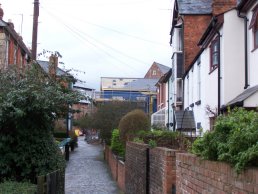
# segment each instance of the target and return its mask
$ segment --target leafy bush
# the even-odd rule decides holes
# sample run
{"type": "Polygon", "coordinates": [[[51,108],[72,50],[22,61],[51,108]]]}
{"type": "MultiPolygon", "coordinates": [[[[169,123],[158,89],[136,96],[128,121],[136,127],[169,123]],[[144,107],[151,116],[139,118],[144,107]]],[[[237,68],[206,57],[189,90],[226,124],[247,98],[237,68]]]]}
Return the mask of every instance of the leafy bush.
{"type": "Polygon", "coordinates": [[[146,131],[146,130],[150,130],[150,123],[148,117],[142,110],[137,109],[130,112],[123,117],[122,118],[119,123],[119,127],[118,127],[120,131],[120,138],[124,143],[124,145],[126,141],[129,140],[129,136],[135,134],[141,130],[146,131]]]}
{"type": "Polygon", "coordinates": [[[26,179],[35,184],[37,175],[46,174],[57,169],[64,168],[65,162],[54,140],[53,135],[54,124],[57,119],[67,114],[68,106],[66,105],[80,100],[80,95],[64,87],[64,81],[61,77],[59,81],[53,80],[47,76],[37,66],[33,66],[23,74],[19,75],[15,69],[0,71],[0,157],[0,182],[4,179],[10,179],[20,181],[26,179]]]}
{"type": "Polygon", "coordinates": [[[140,143],[144,143],[143,139],[139,138],[140,137],[135,137],[133,140],[133,142],[140,143]]]}
{"type": "Polygon", "coordinates": [[[200,156],[205,159],[224,161],[234,165],[237,172],[239,172],[244,169],[248,166],[258,166],[258,113],[253,111],[248,111],[241,108],[238,108],[231,111],[230,110],[228,115],[223,115],[218,118],[215,125],[215,130],[204,134],[203,138],[197,139],[194,143],[192,148],[192,152],[200,156]]]}
{"type": "Polygon", "coordinates": [[[37,186],[33,184],[26,182],[20,182],[6,181],[2,183],[0,183],[0,193],[3,194],[35,194],[37,190],[37,186]]]}
{"type": "Polygon", "coordinates": [[[152,140],[156,142],[157,146],[161,147],[165,147],[173,149],[177,149],[186,151],[190,149],[193,138],[184,136],[184,135],[177,132],[165,130],[155,130],[151,131],[141,131],[137,132],[134,136],[134,138],[138,138],[142,140],[144,143],[149,144],[149,141],[152,140]]]}
{"type": "Polygon", "coordinates": [[[66,138],[67,136],[66,131],[54,131],[53,136],[54,134],[55,139],[56,138],[62,139],[60,138],[66,138]]]}
{"type": "Polygon", "coordinates": [[[157,146],[157,142],[155,140],[151,140],[151,138],[148,143],[148,145],[152,148],[158,147],[157,146]]]}
{"type": "Polygon", "coordinates": [[[83,126],[88,126],[89,128],[100,129],[100,138],[102,138],[106,143],[106,144],[110,145],[111,143],[112,130],[118,127],[121,118],[129,112],[137,108],[138,104],[133,102],[117,101],[111,101],[113,102],[108,102],[104,104],[99,105],[97,108],[97,112],[89,118],[85,117],[85,125],[83,125],[83,121],[82,123],[82,127],[80,124],[80,127],[84,128],[83,126]],[[92,121],[91,123],[88,121],[92,121]]]}
{"type": "Polygon", "coordinates": [[[118,129],[114,129],[112,133],[111,145],[111,149],[115,154],[124,158],[125,156],[125,147],[121,141],[120,140],[119,135],[119,131],[118,129]]]}

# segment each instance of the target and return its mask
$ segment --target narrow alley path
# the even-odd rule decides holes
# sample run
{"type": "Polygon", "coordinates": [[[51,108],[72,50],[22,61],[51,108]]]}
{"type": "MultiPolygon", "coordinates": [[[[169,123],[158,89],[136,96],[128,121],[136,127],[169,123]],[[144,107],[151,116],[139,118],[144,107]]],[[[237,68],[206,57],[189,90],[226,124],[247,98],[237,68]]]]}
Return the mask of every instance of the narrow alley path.
{"type": "Polygon", "coordinates": [[[84,141],[84,137],[78,137],[78,148],[75,149],[75,151],[70,153],[70,159],[67,163],[65,178],[65,194],[120,194],[119,190],[116,184],[113,180],[109,169],[103,158],[103,150],[101,145],[92,145],[88,144],[84,141]]]}

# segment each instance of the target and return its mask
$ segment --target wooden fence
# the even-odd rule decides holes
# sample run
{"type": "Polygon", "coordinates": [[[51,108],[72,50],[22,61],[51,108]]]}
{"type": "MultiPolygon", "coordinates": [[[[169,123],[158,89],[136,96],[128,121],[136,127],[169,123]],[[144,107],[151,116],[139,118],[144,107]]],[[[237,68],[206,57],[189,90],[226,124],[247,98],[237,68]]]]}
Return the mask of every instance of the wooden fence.
{"type": "Polygon", "coordinates": [[[64,189],[65,185],[65,170],[57,170],[46,175],[40,176],[37,177],[37,194],[63,194],[65,193],[64,189]]]}

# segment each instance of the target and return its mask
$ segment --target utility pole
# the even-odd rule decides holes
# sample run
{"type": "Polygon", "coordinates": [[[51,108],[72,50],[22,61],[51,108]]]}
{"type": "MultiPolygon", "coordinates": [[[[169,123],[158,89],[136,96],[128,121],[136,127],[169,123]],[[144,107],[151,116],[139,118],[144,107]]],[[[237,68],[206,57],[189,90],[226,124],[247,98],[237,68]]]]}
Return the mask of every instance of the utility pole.
{"type": "Polygon", "coordinates": [[[34,0],[34,9],[33,20],[33,24],[32,41],[32,60],[36,60],[37,56],[37,39],[38,29],[38,25],[39,9],[39,0],[34,0]]]}

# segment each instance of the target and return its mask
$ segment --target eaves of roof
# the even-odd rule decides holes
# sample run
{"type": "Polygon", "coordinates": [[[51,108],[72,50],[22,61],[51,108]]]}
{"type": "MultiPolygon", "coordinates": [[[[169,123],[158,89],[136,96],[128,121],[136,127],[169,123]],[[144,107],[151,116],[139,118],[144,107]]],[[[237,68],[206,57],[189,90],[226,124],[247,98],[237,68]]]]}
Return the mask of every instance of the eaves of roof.
{"type": "Polygon", "coordinates": [[[12,36],[18,44],[26,53],[26,55],[27,53],[29,57],[31,57],[31,53],[27,47],[24,43],[22,39],[22,36],[21,38],[11,26],[10,28],[10,25],[4,21],[2,20],[0,20],[1,22],[0,21],[0,26],[3,27],[4,30],[8,32],[8,33],[12,35],[12,36]]]}
{"type": "Polygon", "coordinates": [[[257,4],[257,0],[238,0],[238,4],[237,9],[243,12],[245,12],[249,10],[256,2],[257,4]]]}

